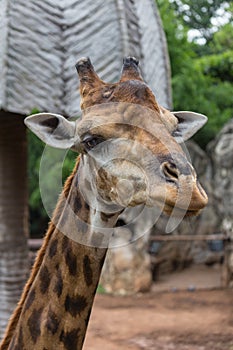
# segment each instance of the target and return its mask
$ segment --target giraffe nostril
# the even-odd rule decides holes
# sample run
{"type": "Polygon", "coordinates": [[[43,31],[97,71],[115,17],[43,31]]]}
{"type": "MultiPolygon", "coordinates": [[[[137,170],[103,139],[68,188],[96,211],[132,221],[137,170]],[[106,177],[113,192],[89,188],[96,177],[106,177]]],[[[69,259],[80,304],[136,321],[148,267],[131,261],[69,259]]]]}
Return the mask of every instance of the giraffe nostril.
{"type": "Polygon", "coordinates": [[[175,163],[170,162],[166,162],[162,164],[162,170],[163,174],[167,180],[172,181],[177,181],[179,177],[179,171],[176,166],[175,163]]]}

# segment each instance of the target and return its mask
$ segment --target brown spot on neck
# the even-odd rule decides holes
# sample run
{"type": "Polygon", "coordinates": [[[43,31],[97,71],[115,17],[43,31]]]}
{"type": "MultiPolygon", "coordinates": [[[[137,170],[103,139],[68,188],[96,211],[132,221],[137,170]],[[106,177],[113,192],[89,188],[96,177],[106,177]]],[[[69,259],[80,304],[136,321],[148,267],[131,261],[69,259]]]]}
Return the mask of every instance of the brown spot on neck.
{"type": "Polygon", "coordinates": [[[29,309],[34,301],[35,299],[36,293],[34,288],[32,288],[29,293],[25,304],[25,310],[29,309]]]}
{"type": "Polygon", "coordinates": [[[80,329],[73,329],[73,330],[65,332],[63,329],[62,331],[59,338],[60,342],[62,342],[65,350],[73,350],[78,349],[78,344],[80,340],[79,337],[80,329]]]}
{"type": "Polygon", "coordinates": [[[49,252],[49,256],[51,259],[56,255],[57,251],[58,240],[57,239],[53,240],[50,244],[49,252]]]}
{"type": "Polygon", "coordinates": [[[63,291],[63,282],[62,275],[60,269],[58,269],[56,278],[56,282],[53,290],[55,294],[56,294],[59,299],[63,291]]]}
{"type": "Polygon", "coordinates": [[[51,277],[48,269],[46,266],[42,266],[42,267],[39,274],[40,284],[40,292],[43,294],[45,294],[50,284],[51,277]]]}
{"type": "Polygon", "coordinates": [[[41,318],[43,310],[42,306],[41,308],[37,309],[34,309],[31,315],[28,320],[27,326],[28,326],[33,343],[36,344],[37,340],[41,333],[41,318]]]}
{"type": "Polygon", "coordinates": [[[88,285],[86,286],[91,286],[93,282],[93,273],[92,271],[90,257],[89,259],[88,255],[85,255],[83,262],[83,272],[86,284],[88,285]]]}
{"type": "Polygon", "coordinates": [[[86,297],[79,295],[72,297],[68,295],[67,294],[65,301],[65,310],[69,313],[74,317],[78,316],[77,315],[82,313],[86,308],[88,304],[87,301],[86,297]]]}
{"type": "Polygon", "coordinates": [[[64,252],[66,265],[67,265],[70,275],[75,276],[77,275],[78,271],[77,260],[77,256],[73,253],[72,244],[72,243],[68,238],[67,243],[67,244],[64,252]]]}
{"type": "Polygon", "coordinates": [[[48,312],[46,323],[46,327],[48,331],[52,333],[53,335],[57,333],[60,321],[59,320],[57,316],[52,310],[51,307],[48,312]]]}

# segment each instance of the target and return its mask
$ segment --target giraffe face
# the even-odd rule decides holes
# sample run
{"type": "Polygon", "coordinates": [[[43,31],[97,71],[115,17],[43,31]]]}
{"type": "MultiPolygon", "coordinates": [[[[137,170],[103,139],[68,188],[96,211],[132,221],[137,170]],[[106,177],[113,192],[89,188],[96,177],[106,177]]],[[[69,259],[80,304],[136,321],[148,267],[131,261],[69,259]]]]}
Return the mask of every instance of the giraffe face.
{"type": "MultiPolygon", "coordinates": [[[[187,159],[181,147],[171,135],[168,127],[163,121],[159,112],[140,105],[124,103],[108,103],[96,105],[84,111],[82,119],[77,125],[77,133],[75,139],[79,141],[76,146],[89,164],[89,170],[93,175],[92,183],[100,197],[107,203],[115,203],[122,207],[136,206],[143,203],[149,206],[160,205],[167,214],[171,214],[175,206],[177,214],[187,211],[187,215],[194,215],[207,204],[207,197],[197,180],[195,171],[187,159]]],[[[170,123],[170,130],[173,125],[170,123]]]]}
{"type": "Polygon", "coordinates": [[[176,214],[196,215],[207,203],[207,197],[197,180],[196,173],[179,144],[181,140],[185,140],[192,136],[206,121],[206,117],[195,113],[187,112],[180,112],[172,113],[158,105],[153,94],[147,85],[143,82],[138,69],[138,62],[132,58],[126,58],[124,62],[121,80],[115,84],[108,84],[99,79],[89,59],[83,59],[78,62],[77,67],[80,79],[81,103],[83,110],[82,119],[72,123],[59,115],[43,114],[35,115],[27,118],[26,123],[43,141],[55,147],[62,148],[67,148],[71,147],[81,153],[95,195],[107,204],[113,203],[123,208],[143,204],[149,206],[160,205],[169,216],[176,208],[176,214]]]}

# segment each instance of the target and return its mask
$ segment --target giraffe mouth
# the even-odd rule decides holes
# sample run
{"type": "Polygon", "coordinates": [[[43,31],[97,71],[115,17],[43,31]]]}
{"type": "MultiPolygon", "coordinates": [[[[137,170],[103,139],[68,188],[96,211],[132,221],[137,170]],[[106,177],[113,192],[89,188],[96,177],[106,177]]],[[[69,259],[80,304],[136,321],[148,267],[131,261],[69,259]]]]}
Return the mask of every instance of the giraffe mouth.
{"type": "Polygon", "coordinates": [[[180,186],[176,188],[170,186],[166,188],[165,195],[162,188],[153,193],[155,195],[151,199],[151,204],[155,203],[157,198],[157,203],[164,213],[170,216],[183,218],[196,216],[204,209],[208,202],[208,198],[205,192],[197,181],[188,183],[184,183],[184,179],[181,180],[180,186]]]}

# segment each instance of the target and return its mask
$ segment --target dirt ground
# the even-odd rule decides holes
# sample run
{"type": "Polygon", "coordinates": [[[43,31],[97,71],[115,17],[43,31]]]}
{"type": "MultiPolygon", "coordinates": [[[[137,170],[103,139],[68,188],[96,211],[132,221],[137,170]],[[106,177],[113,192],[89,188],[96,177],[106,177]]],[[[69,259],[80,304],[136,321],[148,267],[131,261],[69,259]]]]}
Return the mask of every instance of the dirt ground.
{"type": "MultiPolygon", "coordinates": [[[[84,350],[144,350],[233,350],[233,290],[214,289],[210,290],[195,288],[193,286],[183,290],[173,287],[169,292],[155,287],[151,293],[125,297],[104,295],[97,295],[94,306],[85,343],[84,350]]],[[[167,287],[166,281],[163,281],[167,287]]]]}

